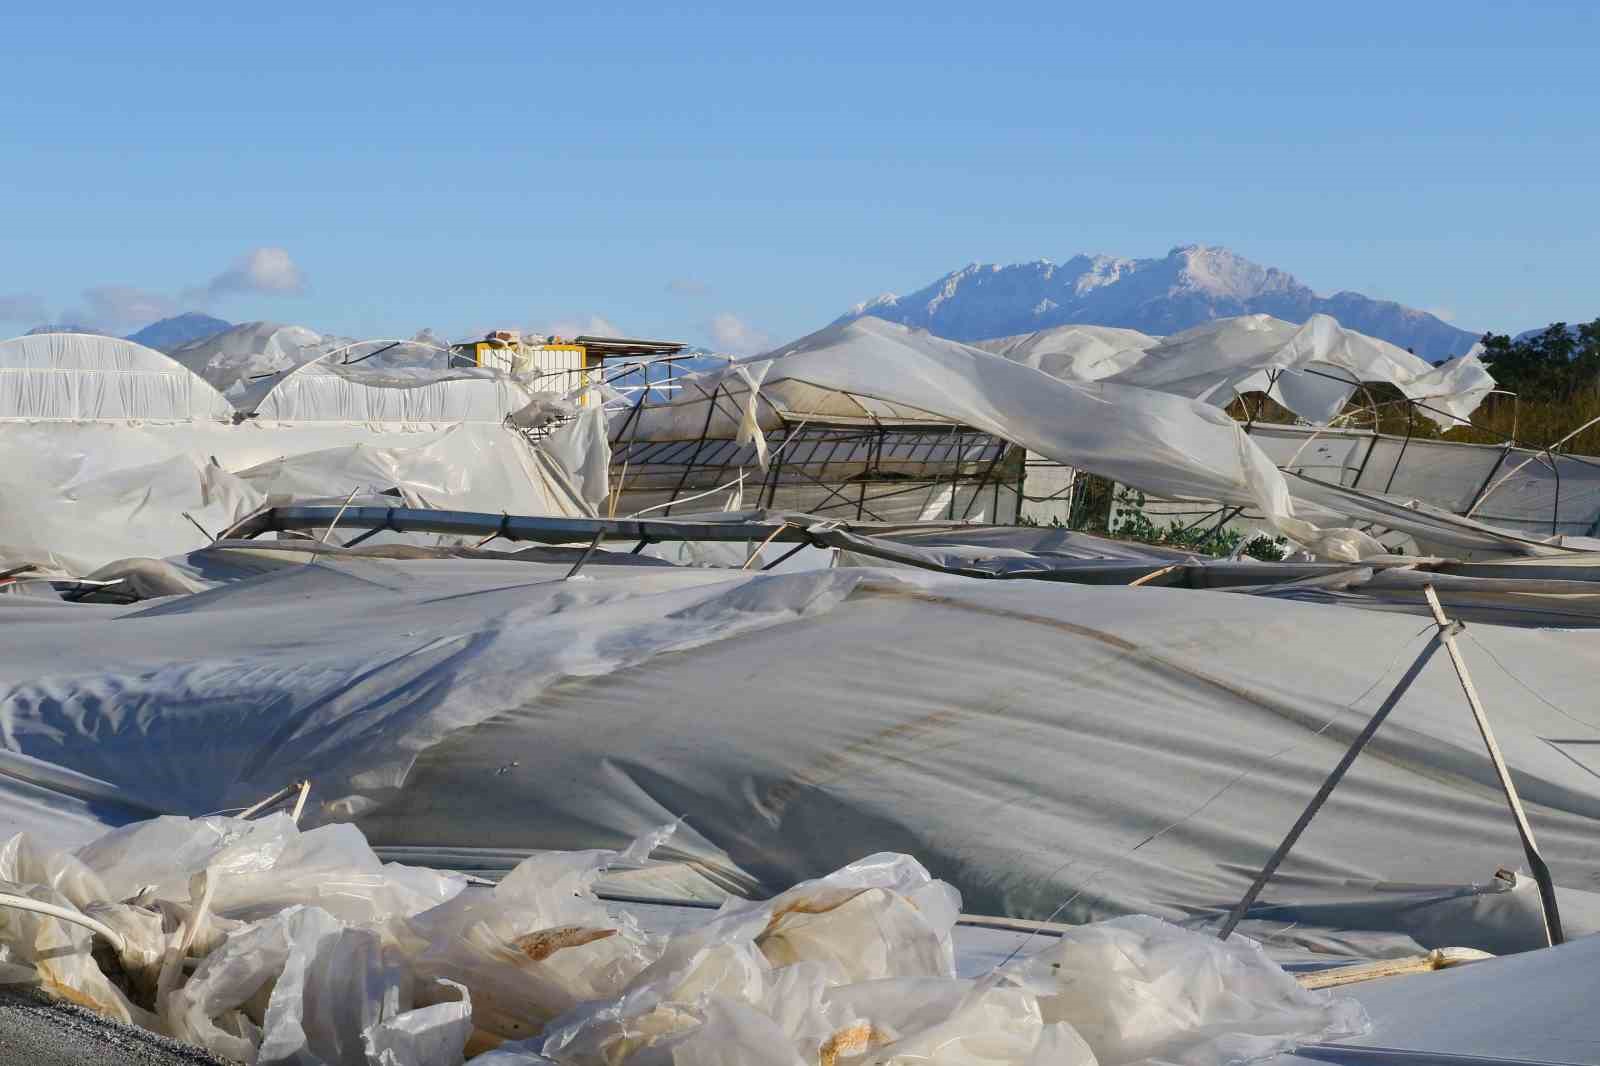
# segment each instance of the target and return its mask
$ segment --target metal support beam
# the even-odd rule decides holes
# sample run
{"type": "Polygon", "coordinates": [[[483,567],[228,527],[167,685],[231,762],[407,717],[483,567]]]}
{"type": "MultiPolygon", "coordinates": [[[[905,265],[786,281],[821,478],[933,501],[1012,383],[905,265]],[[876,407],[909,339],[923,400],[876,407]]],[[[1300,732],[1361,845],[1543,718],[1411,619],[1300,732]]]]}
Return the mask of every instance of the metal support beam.
{"type": "Polygon", "coordinates": [[[577,576],[596,550],[605,534],[604,527],[596,530],[593,538],[573,566],[562,580],[569,580],[577,576]]]}
{"type": "Polygon", "coordinates": [[[1405,437],[1400,450],[1385,486],[1384,493],[1388,495],[1412,437],[1415,414],[1414,407],[1408,403],[1407,408],[1408,417],[1405,437]]]}
{"type": "MultiPolygon", "coordinates": [[[[704,446],[716,408],[716,399],[722,388],[720,383],[708,399],[708,407],[705,421],[692,453],[685,465],[682,475],[672,495],[672,501],[676,502],[677,498],[682,495],[685,486],[694,468],[695,462],[704,446]]],[[[663,512],[663,517],[669,516],[673,507],[670,502],[663,512]]]]}
{"type": "Polygon", "coordinates": [[[1354,739],[1283,840],[1267,861],[1240,901],[1228,915],[1219,931],[1219,939],[1226,940],[1255,902],[1262,890],[1359,755],[1441,645],[1440,634],[1436,632],[1381,705],[1354,739]]]}
{"type": "Polygon", "coordinates": [[[1552,878],[1539,850],[1519,797],[1455,639],[1465,626],[1446,617],[1432,584],[1422,586],[1436,626],[1434,634],[1408,670],[1355,739],[1241,899],[1226,918],[1218,936],[1225,941],[1257,900],[1262,890],[1369,741],[1441,645],[1447,650],[1512,814],[1526,856],[1540,892],[1547,939],[1551,945],[1562,943],[1564,939],[1552,878]]]}
{"type": "Polygon", "coordinates": [[[1513,817],[1529,865],[1540,891],[1547,940],[1552,945],[1563,943],[1564,937],[1551,873],[1538,848],[1513,780],[1501,752],[1455,639],[1455,634],[1460,627],[1446,618],[1433,586],[1424,585],[1424,594],[1439,630],[1439,638],[1447,650],[1513,817]]]}
{"type": "MultiPolygon", "coordinates": [[[[808,541],[803,529],[780,522],[692,521],[666,519],[617,519],[520,516],[460,511],[352,506],[344,510],[338,526],[353,530],[386,529],[397,533],[414,532],[439,533],[479,537],[496,533],[505,540],[550,544],[585,543],[600,531],[605,539],[657,542],[686,541],[744,541],[763,538],[777,528],[779,542],[796,543],[808,541]]],[[[332,506],[289,506],[263,509],[230,529],[225,540],[247,540],[267,533],[325,529],[339,509],[332,506]]]]}

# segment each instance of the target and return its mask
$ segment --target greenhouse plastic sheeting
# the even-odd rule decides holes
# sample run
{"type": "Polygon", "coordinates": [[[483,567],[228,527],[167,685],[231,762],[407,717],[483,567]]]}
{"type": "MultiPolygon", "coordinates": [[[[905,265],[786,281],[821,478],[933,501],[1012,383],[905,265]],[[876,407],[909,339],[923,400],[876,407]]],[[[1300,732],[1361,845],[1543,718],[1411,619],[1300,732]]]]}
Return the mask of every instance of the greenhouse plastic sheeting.
{"type": "Polygon", "coordinates": [[[1372,1023],[1369,1032],[1269,1060],[1270,1066],[1308,1066],[1312,1063],[1369,1066],[1380,1061],[1391,1066],[1440,1066],[1441,1062],[1507,1062],[1589,1064],[1600,1063],[1600,1044],[1595,1039],[1594,1012],[1595,975],[1600,972],[1600,938],[1588,937],[1561,946],[1434,973],[1390,978],[1352,985],[1344,989],[1364,1006],[1372,1023]]]}
{"type": "Polygon", "coordinates": [[[1459,443],[1391,435],[1375,435],[1367,431],[1257,424],[1249,434],[1277,465],[1328,482],[1399,497],[1412,497],[1460,514],[1470,510],[1474,519],[1523,535],[1593,535],[1600,527],[1600,459],[1497,445],[1459,443]]]}
{"type": "Polygon", "coordinates": [[[1214,320],[1165,338],[1103,326],[1067,325],[1028,334],[978,342],[974,345],[1065,380],[1105,380],[1187,396],[1224,406],[1242,392],[1264,392],[1310,422],[1324,423],[1340,413],[1358,383],[1379,382],[1393,385],[1404,395],[1420,402],[1419,414],[1445,426],[1465,420],[1495,385],[1475,352],[1437,367],[1390,343],[1342,327],[1330,315],[1313,315],[1301,326],[1262,313],[1214,320]]]}
{"type": "Polygon", "coordinates": [[[974,346],[1065,380],[1092,381],[1112,376],[1138,363],[1146,351],[1161,343],[1160,339],[1135,330],[1104,326],[1072,324],[1015,336],[975,342],[974,346]]]}
{"type": "Polygon", "coordinates": [[[332,421],[387,426],[439,426],[461,422],[502,423],[509,415],[524,408],[534,398],[531,390],[500,371],[483,368],[372,368],[360,363],[345,365],[323,359],[306,364],[280,378],[255,404],[254,415],[263,421],[287,423],[332,421]]]}
{"type": "Polygon", "coordinates": [[[225,420],[233,415],[233,407],[214,387],[166,355],[128,340],[95,335],[71,334],[37,334],[0,342],[0,421],[126,421],[187,422],[195,420],[225,420]]]}
{"type": "Polygon", "coordinates": [[[202,546],[215,534],[266,502],[262,492],[212,463],[206,454],[173,446],[190,437],[151,428],[110,424],[9,427],[0,433],[0,569],[29,563],[55,573],[83,576],[116,559],[176,553],[202,546]]]}
{"type": "Polygon", "coordinates": [[[256,820],[159,818],[118,829],[73,852],[54,850],[22,833],[0,842],[0,886],[56,909],[56,917],[16,908],[0,926],[0,973],[126,1022],[164,1032],[226,1059],[266,1066],[456,1066],[460,1063],[595,1066],[672,1062],[812,1066],[871,1057],[877,1063],[936,1062],[946,1066],[1113,1066],[1148,1061],[1218,1066],[1367,1031],[1367,1016],[1353,997],[1304,989],[1258,945],[1240,937],[1226,942],[1143,915],[1060,931],[965,976],[957,960],[961,896],[910,856],[878,852],[761,902],[731,902],[714,913],[674,908],[671,928],[645,929],[629,907],[608,906],[592,889],[606,870],[641,865],[674,827],[647,834],[623,851],[544,852],[527,858],[489,891],[427,869],[382,864],[353,827],[329,826],[302,832],[282,813],[256,820]],[[102,922],[113,934],[101,945],[61,915],[102,922]]]}
{"type": "Polygon", "coordinates": [[[250,322],[173,349],[171,357],[209,382],[241,410],[253,410],[256,403],[283,374],[352,342],[349,338],[325,336],[306,327],[265,322],[250,322]]]}
{"type": "Polygon", "coordinates": [[[267,496],[303,499],[396,493],[406,506],[570,517],[591,514],[567,479],[561,466],[513,432],[494,426],[466,423],[420,439],[404,439],[404,446],[355,443],[325,450],[297,454],[240,471],[238,477],[267,496]]]}
{"type": "Polygon", "coordinates": [[[1350,528],[1319,528],[1297,518],[1281,473],[1220,408],[1185,397],[1104,382],[1070,383],[976,348],[868,317],[829,327],[770,357],[737,363],[720,374],[677,378],[682,388],[673,402],[642,408],[636,418],[638,440],[732,438],[744,430],[751,416],[765,432],[809,419],[864,423],[950,419],[1018,444],[1047,457],[1163,495],[1199,497],[1255,506],[1280,532],[1330,558],[1351,560],[1384,550],[1371,537],[1350,528]],[[751,380],[759,381],[759,398],[753,396],[751,380]]]}
{"type": "MultiPolygon", "coordinates": [[[[1134,911],[1205,922],[1234,902],[1348,743],[1429,638],[1425,619],[1199,591],[979,582],[899,570],[845,569],[786,574],[590,566],[570,581],[565,563],[458,559],[381,560],[275,551],[264,546],[202,550],[177,563],[211,591],[122,608],[11,601],[0,605],[0,792],[4,817],[67,834],[153,812],[201,813],[244,805],[302,776],[315,781],[312,821],[355,819],[375,844],[465,863],[523,849],[616,846],[667,821],[686,819],[669,850],[722,884],[769,892],[881,849],[911,852],[963,892],[968,910],[1080,921],[1134,911]]],[[[1542,929],[1531,884],[1492,876],[1524,863],[1516,834],[1449,661],[1436,655],[1290,856],[1248,921],[1285,944],[1367,954],[1461,945],[1501,951],[1535,946],[1542,929]]],[[[1600,655],[1589,634],[1471,626],[1462,647],[1559,886],[1569,935],[1600,929],[1592,890],[1600,873],[1599,721],[1588,698],[1600,655]]]]}
{"type": "Polygon", "coordinates": [[[1169,337],[1145,351],[1135,364],[1107,380],[1186,396],[1225,406],[1243,392],[1263,392],[1312,423],[1325,423],[1340,413],[1359,382],[1379,382],[1394,385],[1403,395],[1420,402],[1417,413],[1445,427],[1465,422],[1494,386],[1494,381],[1474,351],[1437,367],[1390,343],[1343,328],[1330,315],[1313,315],[1301,326],[1260,314],[1216,320],[1169,337]]]}
{"type": "Polygon", "coordinates": [[[350,494],[395,493],[416,505],[573,516],[589,513],[556,462],[538,453],[519,433],[498,426],[465,424],[439,431],[376,433],[364,426],[330,424],[305,426],[151,425],[101,423],[9,425],[0,439],[0,568],[27,562],[79,577],[119,558],[171,555],[199,547],[275,495],[344,498],[350,494]]]}

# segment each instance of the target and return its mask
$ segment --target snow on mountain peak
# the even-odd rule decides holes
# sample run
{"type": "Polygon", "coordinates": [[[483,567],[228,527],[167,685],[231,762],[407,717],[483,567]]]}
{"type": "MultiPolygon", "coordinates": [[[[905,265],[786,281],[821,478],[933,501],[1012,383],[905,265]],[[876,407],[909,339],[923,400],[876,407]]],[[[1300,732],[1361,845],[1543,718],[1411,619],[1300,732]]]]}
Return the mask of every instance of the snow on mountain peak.
{"type": "Polygon", "coordinates": [[[875,313],[877,310],[893,308],[898,302],[898,297],[894,292],[885,291],[873,299],[860,302],[854,305],[849,317],[859,317],[863,315],[875,313]]]}
{"type": "Polygon", "coordinates": [[[1094,289],[1117,282],[1122,276],[1124,272],[1133,269],[1137,261],[1104,255],[1096,255],[1088,260],[1089,268],[1075,279],[1074,290],[1078,295],[1082,295],[1094,289]]]}
{"type": "Polygon", "coordinates": [[[1154,335],[1175,333],[1212,320],[1247,314],[1267,314],[1300,324],[1316,313],[1329,314],[1347,327],[1410,349],[1429,359],[1466,352],[1478,337],[1421,311],[1347,292],[1323,298],[1286,271],[1253,262],[1223,247],[1186,243],[1157,258],[1135,259],[1104,255],[1079,255],[1059,264],[1046,260],[1008,265],[971,263],[900,299],[888,294],[856,306],[842,320],[871,315],[962,342],[1004,337],[1072,323],[1130,328],[1154,335]]]}
{"type": "Polygon", "coordinates": [[[1271,293],[1287,292],[1304,288],[1292,275],[1275,268],[1266,268],[1243,258],[1225,248],[1199,245],[1186,245],[1174,249],[1168,256],[1178,264],[1177,289],[1198,291],[1213,297],[1247,300],[1271,293]]]}

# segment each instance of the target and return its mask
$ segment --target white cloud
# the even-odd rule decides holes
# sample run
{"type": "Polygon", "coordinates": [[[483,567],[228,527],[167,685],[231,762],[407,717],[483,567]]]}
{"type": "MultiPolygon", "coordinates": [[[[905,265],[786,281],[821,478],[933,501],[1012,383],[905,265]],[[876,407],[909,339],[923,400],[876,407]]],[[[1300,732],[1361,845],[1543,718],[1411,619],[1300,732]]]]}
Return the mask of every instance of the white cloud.
{"type": "Polygon", "coordinates": [[[772,348],[771,338],[764,332],[752,326],[732,312],[719,312],[704,326],[716,350],[737,355],[756,354],[772,348]]]}
{"type": "Polygon", "coordinates": [[[1441,307],[1434,307],[1426,308],[1425,311],[1446,322],[1453,322],[1456,316],[1456,312],[1453,308],[1439,306],[1441,307]]]}
{"type": "Polygon", "coordinates": [[[601,315],[589,313],[578,313],[559,317],[542,323],[536,323],[525,328],[525,333],[543,336],[550,335],[569,339],[582,335],[608,337],[623,337],[627,334],[613,323],[601,315]]]}
{"type": "Polygon", "coordinates": [[[31,294],[23,293],[0,294],[0,322],[25,322],[31,325],[37,325],[49,319],[50,315],[42,300],[31,294]]]}
{"type": "MultiPolygon", "coordinates": [[[[101,284],[82,290],[82,305],[63,311],[55,320],[108,331],[125,331],[186,310],[206,309],[225,296],[237,294],[264,295],[295,295],[307,291],[304,273],[284,248],[264,246],[253,248],[206,283],[185,287],[174,296],[123,284],[101,284]]],[[[41,302],[26,294],[9,297],[0,296],[0,320],[49,318],[41,302]]]]}
{"type": "Polygon", "coordinates": [[[141,326],[177,313],[179,308],[176,302],[163,294],[126,285],[108,284],[88,288],[83,291],[84,306],[66,311],[60,316],[63,322],[84,325],[107,330],[122,330],[141,326]]]}
{"type": "Polygon", "coordinates": [[[232,293],[248,293],[294,295],[302,293],[307,289],[305,275],[286,250],[280,247],[263,246],[252,249],[239,259],[228,269],[213,277],[205,287],[205,292],[213,299],[232,293]]]}

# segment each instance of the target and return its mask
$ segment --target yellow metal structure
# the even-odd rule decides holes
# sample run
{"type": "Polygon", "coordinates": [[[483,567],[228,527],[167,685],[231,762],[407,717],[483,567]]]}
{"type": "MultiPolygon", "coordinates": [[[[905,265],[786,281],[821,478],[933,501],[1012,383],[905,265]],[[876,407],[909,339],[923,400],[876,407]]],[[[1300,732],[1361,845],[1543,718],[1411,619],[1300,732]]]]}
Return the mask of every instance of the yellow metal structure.
{"type": "Polygon", "coordinates": [[[539,391],[552,391],[564,394],[591,383],[590,371],[600,368],[600,358],[591,356],[583,344],[559,342],[512,342],[483,340],[460,346],[456,349],[469,348],[475,366],[496,368],[512,373],[539,391]]]}

